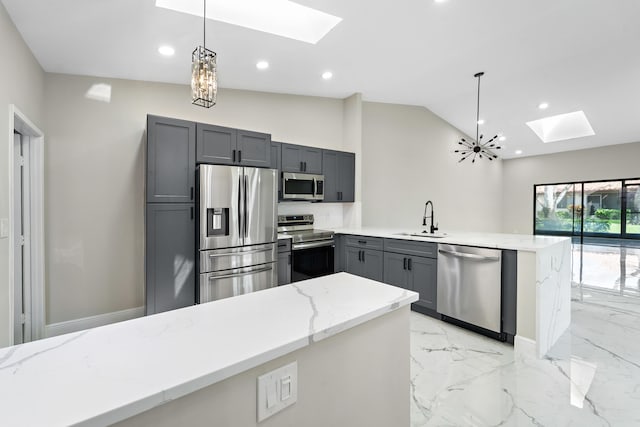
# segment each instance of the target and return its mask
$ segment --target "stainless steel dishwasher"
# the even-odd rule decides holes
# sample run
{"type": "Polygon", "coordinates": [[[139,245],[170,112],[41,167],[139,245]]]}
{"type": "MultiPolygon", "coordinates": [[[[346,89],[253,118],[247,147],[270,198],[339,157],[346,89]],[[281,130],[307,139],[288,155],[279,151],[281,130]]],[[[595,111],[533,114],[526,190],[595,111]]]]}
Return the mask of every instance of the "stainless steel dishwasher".
{"type": "Polygon", "coordinates": [[[437,312],[446,316],[501,334],[501,274],[502,250],[445,244],[439,244],[438,258],[437,303],[437,312]]]}

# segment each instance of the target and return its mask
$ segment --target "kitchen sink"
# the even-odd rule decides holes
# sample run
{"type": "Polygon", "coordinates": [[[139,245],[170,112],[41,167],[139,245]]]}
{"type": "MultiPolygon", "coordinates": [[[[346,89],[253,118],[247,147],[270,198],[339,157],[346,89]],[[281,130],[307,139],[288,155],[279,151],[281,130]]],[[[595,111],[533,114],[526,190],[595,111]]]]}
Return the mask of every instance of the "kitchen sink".
{"type": "Polygon", "coordinates": [[[431,234],[431,233],[416,232],[412,233],[402,232],[400,233],[395,233],[395,235],[406,236],[418,237],[429,238],[442,238],[447,236],[447,234],[445,233],[435,233],[431,234]]]}

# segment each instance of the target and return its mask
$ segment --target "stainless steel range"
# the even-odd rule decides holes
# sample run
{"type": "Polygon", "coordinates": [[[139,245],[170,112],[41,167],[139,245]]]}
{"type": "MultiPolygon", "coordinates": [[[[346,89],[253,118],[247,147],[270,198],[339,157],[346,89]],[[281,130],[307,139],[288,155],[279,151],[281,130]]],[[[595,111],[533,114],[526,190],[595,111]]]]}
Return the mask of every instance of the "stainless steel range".
{"type": "Polygon", "coordinates": [[[292,244],[292,282],[304,280],[334,273],[334,254],[335,244],[333,231],[314,229],[314,216],[310,214],[304,215],[278,215],[278,233],[291,236],[292,244]]]}

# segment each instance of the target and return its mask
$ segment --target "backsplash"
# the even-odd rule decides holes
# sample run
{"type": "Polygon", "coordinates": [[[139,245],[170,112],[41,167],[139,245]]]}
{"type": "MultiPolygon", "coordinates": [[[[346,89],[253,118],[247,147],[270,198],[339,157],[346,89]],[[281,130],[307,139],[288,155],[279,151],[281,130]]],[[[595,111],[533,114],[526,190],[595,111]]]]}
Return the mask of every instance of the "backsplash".
{"type": "Polygon", "coordinates": [[[314,214],[314,228],[342,228],[344,225],[344,215],[343,204],[337,203],[322,203],[300,202],[280,202],[278,205],[278,215],[306,214],[314,214]]]}

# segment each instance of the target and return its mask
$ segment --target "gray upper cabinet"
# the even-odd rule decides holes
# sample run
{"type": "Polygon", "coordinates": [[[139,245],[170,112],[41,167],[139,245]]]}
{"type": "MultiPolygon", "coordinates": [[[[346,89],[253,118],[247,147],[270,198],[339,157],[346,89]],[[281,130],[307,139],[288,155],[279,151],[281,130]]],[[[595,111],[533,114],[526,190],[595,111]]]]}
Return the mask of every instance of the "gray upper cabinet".
{"type": "Polygon", "coordinates": [[[355,191],[355,154],[351,153],[328,150],[322,150],[322,167],[325,180],[325,191],[324,202],[353,202],[355,191]]]}
{"type": "Polygon", "coordinates": [[[281,144],[282,150],[281,161],[282,171],[287,172],[302,172],[312,174],[322,174],[322,149],[283,143],[281,144]]]}
{"type": "Polygon", "coordinates": [[[195,180],[196,132],[196,125],[192,122],[149,115],[147,115],[147,137],[146,200],[150,203],[188,203],[193,201],[195,180]]]}
{"type": "Polygon", "coordinates": [[[184,307],[195,304],[195,232],[194,203],[182,204],[172,203],[170,204],[147,204],[146,211],[146,275],[145,279],[146,295],[146,311],[147,315],[184,307]]]}
{"type": "Polygon", "coordinates": [[[237,130],[237,147],[238,163],[244,166],[271,168],[271,135],[257,132],[242,130],[237,130]]]}
{"type": "Polygon", "coordinates": [[[225,164],[230,165],[236,163],[236,150],[237,130],[230,128],[219,126],[197,123],[197,163],[225,164]]]}
{"type": "Polygon", "coordinates": [[[270,168],[277,170],[278,190],[278,200],[282,200],[283,196],[282,192],[282,188],[281,169],[282,171],[281,159],[282,147],[280,142],[271,141],[271,163],[270,168]]]}
{"type": "Polygon", "coordinates": [[[260,167],[271,168],[271,136],[267,134],[224,127],[206,124],[197,123],[197,154],[196,159],[198,163],[260,167]]]}

